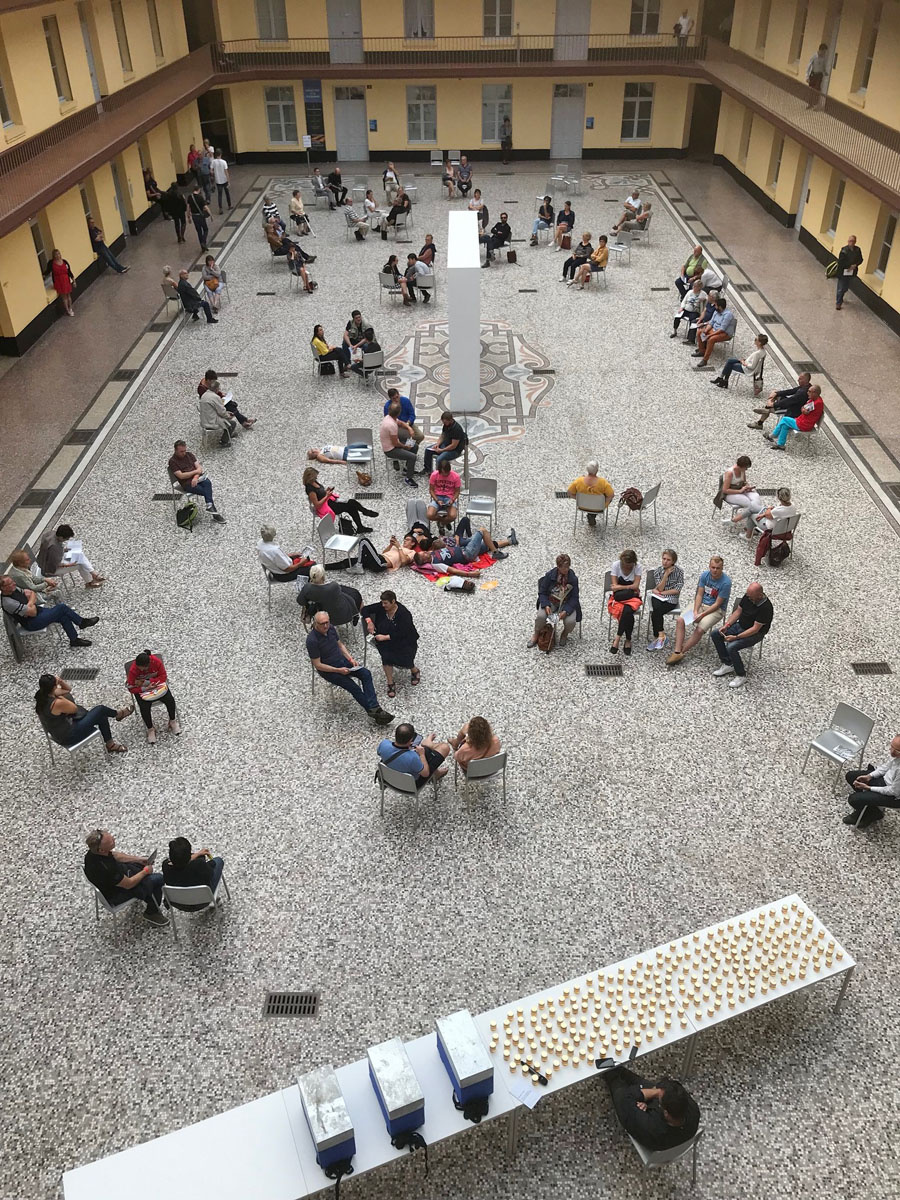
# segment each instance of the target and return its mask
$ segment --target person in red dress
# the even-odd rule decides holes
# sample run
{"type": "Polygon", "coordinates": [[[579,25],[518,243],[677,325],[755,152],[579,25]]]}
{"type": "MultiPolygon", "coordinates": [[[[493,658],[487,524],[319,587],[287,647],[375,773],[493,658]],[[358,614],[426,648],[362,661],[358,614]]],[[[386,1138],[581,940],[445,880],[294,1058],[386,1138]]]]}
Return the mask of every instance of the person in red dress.
{"type": "Polygon", "coordinates": [[[61,300],[65,312],[70,316],[74,316],[74,311],[72,299],[72,294],[75,284],[75,280],[69,264],[63,257],[59,249],[54,249],[52,253],[51,265],[52,283],[57,294],[61,300]]]}

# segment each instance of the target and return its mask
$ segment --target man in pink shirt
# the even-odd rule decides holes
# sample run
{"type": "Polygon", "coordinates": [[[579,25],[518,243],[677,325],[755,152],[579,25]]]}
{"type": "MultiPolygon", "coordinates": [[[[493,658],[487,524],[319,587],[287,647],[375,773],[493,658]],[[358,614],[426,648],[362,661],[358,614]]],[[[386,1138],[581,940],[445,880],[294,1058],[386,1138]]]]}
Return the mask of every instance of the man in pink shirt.
{"type": "Polygon", "coordinates": [[[410,426],[400,419],[401,406],[399,398],[391,402],[380,426],[379,433],[381,447],[388,459],[399,461],[405,463],[405,482],[412,487],[418,486],[414,478],[417,450],[417,443],[412,439],[410,426]],[[401,429],[405,435],[406,441],[401,435],[401,429]]]}
{"type": "Polygon", "coordinates": [[[426,510],[429,521],[436,520],[439,526],[450,526],[458,517],[457,501],[461,488],[461,477],[452,469],[450,460],[439,461],[437,468],[430,476],[429,486],[432,502],[426,510]]]}

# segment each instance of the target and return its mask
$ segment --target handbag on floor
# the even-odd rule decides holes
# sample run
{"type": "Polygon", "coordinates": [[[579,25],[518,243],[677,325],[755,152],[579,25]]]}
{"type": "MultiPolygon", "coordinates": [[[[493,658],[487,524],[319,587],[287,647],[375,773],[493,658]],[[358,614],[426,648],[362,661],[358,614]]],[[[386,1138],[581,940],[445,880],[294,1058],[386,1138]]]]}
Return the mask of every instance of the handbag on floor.
{"type": "Polygon", "coordinates": [[[564,234],[561,239],[561,247],[563,250],[567,250],[571,249],[572,240],[571,238],[571,234],[564,234]]]}
{"type": "Polygon", "coordinates": [[[513,250],[507,250],[507,262],[514,264],[517,262],[517,251],[513,250]]]}

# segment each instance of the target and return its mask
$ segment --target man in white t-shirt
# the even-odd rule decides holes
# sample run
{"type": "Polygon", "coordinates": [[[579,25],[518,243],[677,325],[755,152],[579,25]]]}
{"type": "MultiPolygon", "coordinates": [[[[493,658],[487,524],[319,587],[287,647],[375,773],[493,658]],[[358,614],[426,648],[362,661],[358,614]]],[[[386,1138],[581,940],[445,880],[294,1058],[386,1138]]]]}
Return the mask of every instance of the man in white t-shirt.
{"type": "Polygon", "coordinates": [[[675,24],[675,33],[679,40],[679,45],[684,46],[687,38],[692,31],[694,24],[694,20],[688,13],[687,8],[685,8],[675,24]]]}
{"type": "Polygon", "coordinates": [[[216,183],[219,215],[223,213],[222,200],[224,194],[229,209],[232,208],[229,186],[230,181],[228,164],[222,156],[221,150],[216,150],[211,166],[213,179],[216,183]]]}

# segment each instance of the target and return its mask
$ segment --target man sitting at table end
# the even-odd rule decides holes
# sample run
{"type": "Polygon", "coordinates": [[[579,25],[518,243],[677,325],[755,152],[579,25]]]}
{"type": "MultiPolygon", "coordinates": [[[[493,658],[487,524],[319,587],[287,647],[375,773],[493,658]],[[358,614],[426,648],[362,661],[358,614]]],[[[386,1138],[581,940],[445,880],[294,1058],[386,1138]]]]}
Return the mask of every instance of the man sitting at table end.
{"type": "Polygon", "coordinates": [[[622,1066],[605,1073],[604,1077],[620,1124],[641,1145],[649,1151],[661,1151],[670,1149],[693,1138],[699,1127],[700,1111],[696,1102],[681,1083],[671,1078],[661,1078],[655,1086],[649,1085],[633,1072],[622,1066]]]}

